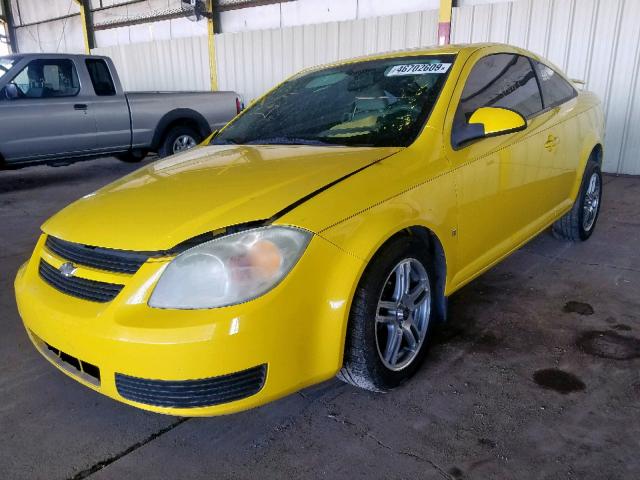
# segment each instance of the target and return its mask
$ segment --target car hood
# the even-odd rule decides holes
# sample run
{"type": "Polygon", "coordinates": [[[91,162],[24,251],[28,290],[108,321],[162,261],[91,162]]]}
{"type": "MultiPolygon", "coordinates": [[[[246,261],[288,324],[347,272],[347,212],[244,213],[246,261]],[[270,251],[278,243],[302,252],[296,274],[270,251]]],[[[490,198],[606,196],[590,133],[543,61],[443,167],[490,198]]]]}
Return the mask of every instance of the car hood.
{"type": "Polygon", "coordinates": [[[300,200],[333,182],[396,152],[401,148],[369,148],[298,146],[208,146],[198,148],[151,164],[73,203],[49,219],[42,227],[44,232],[62,239],[88,245],[130,250],[165,250],[202,233],[242,223],[268,219],[300,200]]]}

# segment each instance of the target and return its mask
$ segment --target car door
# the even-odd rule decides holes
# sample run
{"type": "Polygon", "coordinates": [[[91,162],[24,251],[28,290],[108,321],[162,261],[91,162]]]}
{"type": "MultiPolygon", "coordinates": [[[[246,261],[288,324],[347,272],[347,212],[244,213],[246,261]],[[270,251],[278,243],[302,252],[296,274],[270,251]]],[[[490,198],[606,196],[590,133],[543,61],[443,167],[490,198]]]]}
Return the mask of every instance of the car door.
{"type": "Polygon", "coordinates": [[[579,164],[579,152],[571,148],[573,141],[581,134],[578,130],[573,111],[577,103],[576,99],[578,94],[574,87],[557,72],[547,65],[535,60],[531,60],[537,75],[541,90],[545,112],[547,116],[547,127],[540,141],[544,146],[543,161],[546,167],[547,177],[545,181],[545,198],[547,210],[559,210],[571,203],[571,194],[575,179],[576,170],[579,164]]]}
{"type": "Polygon", "coordinates": [[[7,99],[0,102],[0,115],[3,120],[3,154],[7,162],[17,162],[44,158],[82,155],[92,151],[95,146],[96,126],[94,117],[88,109],[88,99],[81,87],[75,65],[71,59],[51,58],[31,60],[11,81],[18,88],[18,97],[11,100],[7,99]]]}
{"type": "Polygon", "coordinates": [[[466,80],[457,86],[447,116],[445,132],[445,152],[455,172],[459,206],[458,235],[460,250],[460,269],[452,283],[458,283],[470,278],[505,255],[519,243],[525,229],[538,219],[546,207],[539,200],[544,191],[543,181],[546,175],[540,161],[544,146],[537,144],[546,123],[540,92],[535,74],[528,58],[516,53],[476,53],[465,66],[461,78],[466,80]],[[499,107],[514,110],[527,118],[527,128],[521,131],[460,144],[456,143],[456,132],[479,107],[499,107]]]}

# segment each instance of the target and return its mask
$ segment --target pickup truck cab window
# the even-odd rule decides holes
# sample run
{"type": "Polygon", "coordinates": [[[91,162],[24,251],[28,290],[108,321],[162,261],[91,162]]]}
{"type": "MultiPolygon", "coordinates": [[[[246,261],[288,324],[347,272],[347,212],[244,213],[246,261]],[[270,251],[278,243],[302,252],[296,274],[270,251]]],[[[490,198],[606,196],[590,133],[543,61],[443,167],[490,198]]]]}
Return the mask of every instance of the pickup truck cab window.
{"type": "Polygon", "coordinates": [[[95,92],[97,96],[112,96],[116,94],[116,90],[114,82],[107,65],[105,61],[101,59],[88,59],[85,61],[90,78],[95,92]]]}
{"type": "Polygon", "coordinates": [[[541,62],[533,61],[539,79],[545,108],[552,108],[566,102],[571,99],[577,96],[577,92],[574,87],[551,68],[541,62]]]}
{"type": "Polygon", "coordinates": [[[15,84],[18,90],[18,95],[17,99],[30,98],[71,97],[77,95],[80,90],[80,86],[77,73],[74,65],[72,61],[67,59],[38,59],[30,62],[15,76],[11,83],[15,84]]]}
{"type": "Polygon", "coordinates": [[[0,79],[7,73],[8,73],[15,63],[21,59],[18,57],[0,57],[0,79]]]}

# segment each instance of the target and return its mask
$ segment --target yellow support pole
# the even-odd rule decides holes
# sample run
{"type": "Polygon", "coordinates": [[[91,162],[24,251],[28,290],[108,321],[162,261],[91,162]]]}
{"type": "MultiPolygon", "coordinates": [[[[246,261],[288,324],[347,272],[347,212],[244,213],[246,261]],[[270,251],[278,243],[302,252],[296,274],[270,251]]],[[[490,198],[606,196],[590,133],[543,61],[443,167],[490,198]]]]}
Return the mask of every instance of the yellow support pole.
{"type": "Polygon", "coordinates": [[[208,28],[208,47],[209,55],[210,77],[210,86],[212,91],[218,90],[217,64],[216,61],[215,34],[213,12],[213,0],[208,0],[207,10],[208,12],[207,20],[208,28]]]}
{"type": "Polygon", "coordinates": [[[452,0],[440,0],[439,18],[438,31],[438,45],[446,45],[450,44],[451,25],[452,11],[452,0]]]}
{"type": "Polygon", "coordinates": [[[84,41],[85,49],[86,54],[90,54],[91,50],[89,36],[89,32],[87,26],[87,18],[84,3],[80,0],[73,0],[78,4],[80,8],[80,16],[82,25],[84,41]]]}

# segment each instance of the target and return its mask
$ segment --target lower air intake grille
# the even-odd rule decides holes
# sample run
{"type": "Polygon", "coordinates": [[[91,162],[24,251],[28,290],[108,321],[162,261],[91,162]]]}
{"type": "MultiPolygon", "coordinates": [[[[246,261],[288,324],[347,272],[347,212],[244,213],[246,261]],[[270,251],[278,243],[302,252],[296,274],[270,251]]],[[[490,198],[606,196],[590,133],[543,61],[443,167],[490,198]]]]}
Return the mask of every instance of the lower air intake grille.
{"type": "Polygon", "coordinates": [[[264,385],[267,369],[266,364],[239,372],[222,376],[196,380],[174,381],[151,380],[138,378],[116,373],[115,377],[117,390],[122,397],[134,401],[155,406],[181,408],[190,408],[216,405],[241,399],[258,393],[264,385]]]}
{"type": "Polygon", "coordinates": [[[53,287],[62,292],[72,296],[96,302],[110,302],[122,289],[124,285],[101,282],[77,277],[68,277],[59,272],[58,270],[43,260],[40,260],[39,273],[43,280],[53,287]]]}
{"type": "Polygon", "coordinates": [[[38,338],[32,331],[31,333],[36,345],[43,354],[64,370],[75,376],[79,377],[94,385],[99,386],[101,381],[100,370],[97,366],[80,359],[62,351],[38,338]]]}

